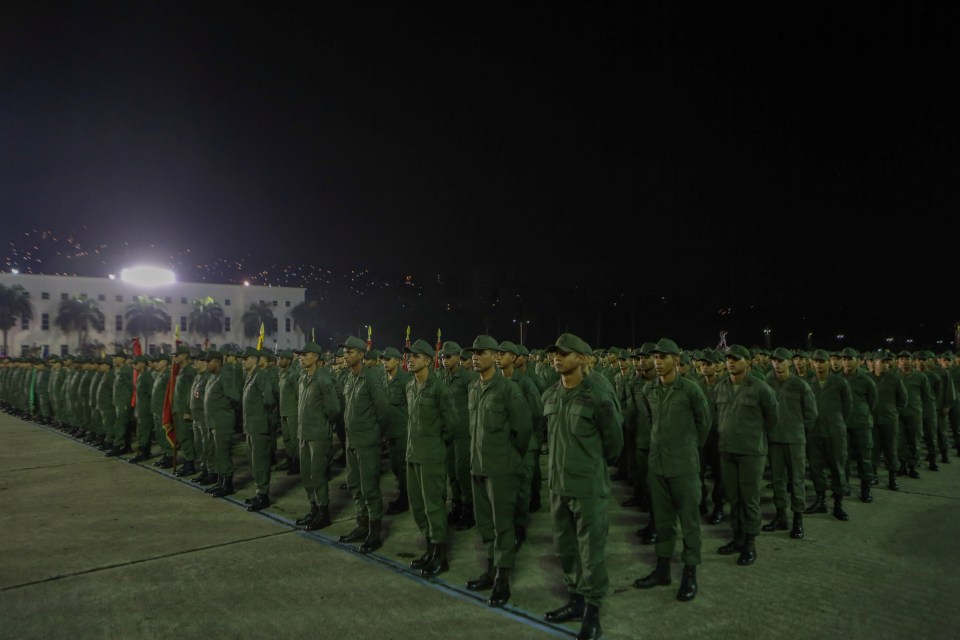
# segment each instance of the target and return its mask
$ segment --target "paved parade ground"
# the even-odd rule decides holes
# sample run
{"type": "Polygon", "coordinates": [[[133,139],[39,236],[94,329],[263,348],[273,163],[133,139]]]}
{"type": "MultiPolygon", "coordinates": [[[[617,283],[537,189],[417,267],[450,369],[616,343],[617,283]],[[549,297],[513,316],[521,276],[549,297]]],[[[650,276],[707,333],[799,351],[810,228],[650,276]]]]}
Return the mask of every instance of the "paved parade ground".
{"type": "MultiPolygon", "coordinates": [[[[54,430],[0,414],[0,638],[131,638],[202,639],[246,638],[501,639],[573,637],[580,624],[548,625],[541,615],[566,600],[558,563],[553,556],[548,512],[534,513],[528,541],[518,555],[510,603],[503,611],[487,607],[484,594],[468,592],[462,586],[486,566],[476,529],[453,533],[450,571],[429,582],[406,570],[407,565],[424,547],[410,513],[384,518],[385,544],[369,558],[335,540],[353,527],[353,513],[339,465],[330,486],[334,525],[317,533],[299,532],[292,524],[309,506],[296,478],[275,471],[272,492],[275,505],[260,514],[246,512],[241,500],[254,494],[242,444],[235,447],[237,495],[216,500],[190,484],[150,465],[126,464],[54,430]]],[[[648,516],[619,506],[629,488],[614,482],[608,554],[611,588],[601,615],[606,638],[907,638],[911,639],[960,637],[960,459],[933,473],[921,467],[922,479],[901,478],[900,493],[877,487],[873,504],[862,504],[855,496],[844,501],[851,521],[843,523],[826,514],[805,517],[806,539],[792,541],[786,531],[758,536],[756,565],[739,567],[734,556],[718,556],[715,549],[729,540],[729,524],[703,525],[704,546],[697,599],[687,604],[674,601],[680,567],[675,557],[673,585],[640,592],[631,583],[655,565],[653,547],[640,545],[635,533],[648,516]]],[[[387,470],[382,478],[385,501],[395,498],[395,480],[387,470]]],[[[765,523],[774,514],[768,489],[763,505],[765,523]]]]}

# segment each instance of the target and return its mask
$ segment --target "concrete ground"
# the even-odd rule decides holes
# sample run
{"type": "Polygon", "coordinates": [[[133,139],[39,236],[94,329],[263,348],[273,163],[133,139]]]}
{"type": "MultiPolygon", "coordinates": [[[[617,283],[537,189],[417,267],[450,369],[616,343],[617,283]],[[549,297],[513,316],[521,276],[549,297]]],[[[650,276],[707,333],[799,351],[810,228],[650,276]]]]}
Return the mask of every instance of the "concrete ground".
{"type": "MultiPolygon", "coordinates": [[[[368,558],[335,540],[353,526],[353,508],[344,489],[342,468],[330,485],[334,525],[316,534],[297,531],[291,522],[308,509],[297,479],[277,471],[273,484],[274,506],[258,515],[244,511],[242,499],[253,494],[242,443],[236,447],[238,493],[227,499],[215,499],[164,471],[111,458],[52,429],[0,415],[0,638],[248,638],[505,639],[573,637],[580,624],[548,625],[541,614],[566,600],[559,569],[552,552],[548,512],[537,512],[514,574],[511,604],[502,611],[487,607],[484,594],[468,593],[462,585],[483,570],[484,556],[475,530],[453,533],[450,571],[429,582],[406,570],[408,561],[422,552],[423,544],[409,513],[386,518],[384,547],[368,558]]],[[[718,556],[715,549],[728,540],[728,525],[703,525],[703,563],[699,570],[700,593],[692,603],[675,602],[680,562],[674,559],[674,586],[639,592],[631,584],[655,564],[653,548],[640,545],[634,532],[647,521],[645,514],[619,507],[629,488],[615,482],[608,549],[611,589],[601,614],[606,638],[954,638],[960,636],[960,459],[936,473],[924,471],[921,480],[901,479],[902,492],[877,488],[873,505],[848,498],[849,523],[828,515],[806,516],[806,538],[797,542],[783,532],[760,535],[756,565],[737,567],[734,556],[718,556]]],[[[384,500],[395,498],[395,479],[384,473],[384,500]]],[[[765,521],[774,511],[768,497],[763,503],[765,521]]]]}

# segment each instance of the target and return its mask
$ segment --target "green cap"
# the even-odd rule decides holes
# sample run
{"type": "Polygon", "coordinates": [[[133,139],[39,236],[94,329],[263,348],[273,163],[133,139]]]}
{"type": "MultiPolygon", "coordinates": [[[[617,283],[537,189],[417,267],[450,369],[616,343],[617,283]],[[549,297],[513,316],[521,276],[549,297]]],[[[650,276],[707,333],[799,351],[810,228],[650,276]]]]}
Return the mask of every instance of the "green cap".
{"type": "Polygon", "coordinates": [[[819,360],[826,361],[830,359],[830,353],[823,349],[817,349],[813,351],[810,357],[814,360],[819,360]]]}
{"type": "Polygon", "coordinates": [[[701,354],[699,360],[707,362],[707,363],[716,364],[720,362],[720,359],[718,355],[714,350],[710,349],[705,349],[701,354]]]}
{"type": "Polygon", "coordinates": [[[840,357],[859,358],[860,356],[859,352],[849,347],[845,347],[840,352],[840,357]]]}
{"type": "Polygon", "coordinates": [[[631,351],[626,349],[623,349],[619,351],[618,356],[619,359],[629,359],[633,356],[631,351]]]}
{"type": "Polygon", "coordinates": [[[261,352],[257,349],[252,347],[247,347],[239,357],[246,358],[252,357],[259,358],[261,352]]]}
{"type": "Polygon", "coordinates": [[[681,355],[681,349],[672,339],[663,338],[659,340],[651,351],[652,354],[666,354],[678,356],[681,355]]]}
{"type": "Polygon", "coordinates": [[[730,346],[724,356],[727,359],[743,359],[750,360],[752,356],[749,350],[744,345],[735,344],[730,346]]]}
{"type": "Polygon", "coordinates": [[[288,350],[282,350],[279,354],[279,358],[293,359],[294,358],[294,354],[292,350],[286,349],[288,350]]]}
{"type": "Polygon", "coordinates": [[[517,345],[518,353],[519,356],[528,356],[530,355],[530,351],[526,346],[521,344],[522,345],[517,345]]]}
{"type": "Polygon", "coordinates": [[[440,350],[441,355],[446,355],[450,356],[455,355],[459,356],[463,350],[461,346],[456,342],[452,341],[446,341],[442,343],[441,352],[440,350]]]}
{"type": "Polygon", "coordinates": [[[511,353],[515,355],[519,355],[519,351],[517,345],[510,341],[502,341],[497,349],[500,352],[506,352],[511,353]]]}
{"type": "Polygon", "coordinates": [[[560,335],[555,343],[547,348],[548,353],[558,352],[569,353],[573,352],[585,355],[591,355],[592,351],[589,345],[583,340],[577,336],[571,333],[565,333],[560,335]]]}
{"type": "Polygon", "coordinates": [[[303,347],[294,351],[295,354],[308,353],[312,353],[321,354],[323,350],[320,345],[311,341],[307,341],[303,347]]]}
{"type": "Polygon", "coordinates": [[[223,362],[224,360],[224,355],[222,352],[215,350],[211,350],[206,353],[206,359],[208,362],[212,360],[217,360],[223,362]]]}
{"type": "Polygon", "coordinates": [[[650,342],[644,342],[641,347],[635,350],[634,353],[635,356],[651,356],[653,353],[653,351],[656,347],[656,343],[650,342]]]}
{"type": "Polygon", "coordinates": [[[499,343],[492,337],[488,335],[480,335],[475,338],[471,347],[464,349],[467,352],[472,352],[486,350],[499,351],[499,343]]]}
{"type": "Polygon", "coordinates": [[[114,353],[112,357],[117,358],[117,357],[122,358],[129,358],[130,356],[122,350],[119,350],[114,353]]]}
{"type": "Polygon", "coordinates": [[[367,348],[366,343],[361,339],[355,336],[350,336],[342,343],[337,346],[345,349],[350,348],[359,350],[365,352],[367,348]]]}
{"type": "Polygon", "coordinates": [[[150,357],[146,355],[138,355],[133,358],[133,362],[136,363],[146,363],[151,361],[150,357]]]}
{"type": "Polygon", "coordinates": [[[901,358],[903,357],[908,358],[912,358],[913,354],[909,351],[905,350],[901,350],[901,351],[897,353],[897,358],[901,358]]]}
{"type": "Polygon", "coordinates": [[[402,359],[403,355],[400,350],[392,346],[389,346],[384,349],[379,357],[385,359],[391,358],[402,359]]]}
{"type": "Polygon", "coordinates": [[[692,364],[691,363],[691,359],[688,353],[682,353],[680,356],[680,360],[681,364],[688,365],[692,364]]]}
{"type": "Polygon", "coordinates": [[[424,340],[419,339],[409,346],[404,347],[404,352],[414,354],[420,354],[425,355],[431,358],[434,358],[436,354],[434,348],[424,340]]]}
{"type": "Polygon", "coordinates": [[[266,358],[270,360],[276,359],[277,355],[274,351],[267,349],[261,349],[259,352],[259,357],[266,358]]]}
{"type": "Polygon", "coordinates": [[[790,351],[785,348],[781,347],[777,347],[773,352],[771,356],[772,359],[781,360],[792,360],[794,354],[790,351]]]}
{"type": "Polygon", "coordinates": [[[381,356],[382,353],[380,349],[372,348],[364,354],[364,359],[369,359],[378,360],[381,356]]]}
{"type": "Polygon", "coordinates": [[[187,345],[179,345],[176,350],[176,354],[185,354],[189,355],[191,351],[190,347],[187,345]]]}

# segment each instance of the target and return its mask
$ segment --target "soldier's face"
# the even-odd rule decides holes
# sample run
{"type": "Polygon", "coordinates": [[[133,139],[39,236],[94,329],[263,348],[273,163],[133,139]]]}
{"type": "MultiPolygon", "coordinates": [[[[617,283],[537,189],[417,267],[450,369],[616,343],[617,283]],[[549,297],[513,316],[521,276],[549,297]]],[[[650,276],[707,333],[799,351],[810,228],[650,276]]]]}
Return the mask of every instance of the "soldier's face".
{"type": "Polygon", "coordinates": [[[909,373],[912,369],[912,366],[909,358],[905,357],[898,357],[897,361],[899,370],[905,373],[909,373]]]}
{"type": "Polygon", "coordinates": [[[582,366],[584,359],[582,355],[574,352],[566,353],[559,351],[552,353],[553,361],[553,367],[556,372],[563,376],[572,373],[582,366]]]}
{"type": "Polygon", "coordinates": [[[251,357],[247,357],[243,359],[242,365],[244,370],[249,372],[253,370],[256,366],[257,362],[257,358],[252,356],[251,357]]]}
{"type": "Polygon", "coordinates": [[[215,359],[207,361],[207,370],[213,374],[215,374],[219,372],[221,368],[222,364],[220,360],[215,359]]]}
{"type": "Polygon", "coordinates": [[[919,371],[923,371],[925,367],[925,360],[918,358],[914,358],[913,363],[913,367],[919,371]]]}
{"type": "Polygon", "coordinates": [[[670,354],[657,353],[653,355],[654,364],[654,368],[658,376],[663,377],[668,376],[677,370],[677,362],[674,355],[670,354]]]}
{"type": "Polygon", "coordinates": [[[782,377],[789,374],[789,361],[780,359],[771,359],[772,366],[774,371],[777,376],[782,377]]]}
{"type": "Polygon", "coordinates": [[[843,356],[841,360],[844,373],[849,375],[855,372],[859,366],[859,359],[847,356],[843,356]]]}
{"type": "Polygon", "coordinates": [[[454,370],[460,363],[460,357],[457,355],[441,355],[441,359],[444,369],[450,371],[454,370]]]}
{"type": "Polygon", "coordinates": [[[497,352],[496,361],[498,368],[503,369],[511,367],[515,363],[516,357],[513,353],[509,352],[497,352]]]}
{"type": "Polygon", "coordinates": [[[480,373],[484,373],[494,366],[496,358],[496,352],[490,349],[486,349],[481,351],[474,351],[471,358],[474,370],[480,373]]]}
{"type": "Polygon", "coordinates": [[[874,367],[873,369],[876,375],[881,375],[888,372],[890,367],[891,361],[878,359],[874,361],[874,367]]]}
{"type": "Polygon", "coordinates": [[[311,352],[308,352],[300,354],[300,361],[303,368],[309,369],[315,366],[319,358],[318,354],[311,352]]]}
{"type": "Polygon", "coordinates": [[[835,356],[830,356],[830,365],[831,369],[835,371],[839,371],[842,366],[840,358],[835,356]]]}
{"type": "Polygon", "coordinates": [[[428,356],[419,353],[411,354],[408,364],[408,367],[411,373],[415,374],[432,364],[432,360],[428,356]]]}
{"type": "Polygon", "coordinates": [[[806,370],[806,362],[805,358],[801,357],[795,357],[793,360],[795,368],[799,371],[802,372],[806,370]]]}
{"type": "Polygon", "coordinates": [[[357,349],[353,348],[347,348],[343,357],[346,366],[351,368],[362,362],[364,353],[357,349]]]}
{"type": "Polygon", "coordinates": [[[731,376],[739,376],[745,372],[749,366],[748,361],[744,358],[728,357],[726,360],[726,369],[731,376]]]}
{"type": "Polygon", "coordinates": [[[639,369],[643,372],[648,372],[654,369],[654,360],[653,356],[649,355],[641,355],[638,360],[639,364],[639,369]]]}
{"type": "Polygon", "coordinates": [[[382,358],[383,366],[385,371],[391,374],[396,371],[398,367],[400,362],[398,358],[390,357],[392,358],[382,358]]]}
{"type": "Polygon", "coordinates": [[[818,359],[814,359],[812,362],[813,368],[816,374],[821,377],[825,375],[828,371],[830,365],[829,361],[825,360],[818,359]]]}

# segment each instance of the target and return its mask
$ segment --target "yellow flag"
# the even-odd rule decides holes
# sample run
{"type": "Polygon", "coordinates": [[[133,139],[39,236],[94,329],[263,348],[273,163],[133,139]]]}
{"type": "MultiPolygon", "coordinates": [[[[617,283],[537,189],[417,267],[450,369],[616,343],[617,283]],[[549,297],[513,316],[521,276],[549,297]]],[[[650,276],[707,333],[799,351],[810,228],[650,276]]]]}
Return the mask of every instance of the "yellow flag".
{"type": "Polygon", "coordinates": [[[257,350],[261,350],[264,341],[265,331],[265,326],[263,322],[261,322],[261,326],[259,331],[259,335],[257,345],[257,350]]]}

